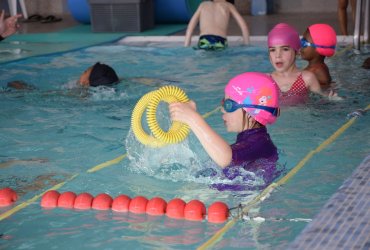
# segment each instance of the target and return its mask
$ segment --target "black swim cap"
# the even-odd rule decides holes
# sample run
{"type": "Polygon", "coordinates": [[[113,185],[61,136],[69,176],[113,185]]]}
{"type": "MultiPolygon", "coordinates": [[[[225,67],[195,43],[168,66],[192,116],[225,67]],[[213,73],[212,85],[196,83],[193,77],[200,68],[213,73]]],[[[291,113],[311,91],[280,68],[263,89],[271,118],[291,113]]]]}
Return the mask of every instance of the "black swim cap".
{"type": "Polygon", "coordinates": [[[119,79],[115,71],[110,66],[97,62],[92,68],[89,78],[90,86],[97,87],[95,86],[106,85],[111,85],[118,82],[120,80],[119,79]]]}

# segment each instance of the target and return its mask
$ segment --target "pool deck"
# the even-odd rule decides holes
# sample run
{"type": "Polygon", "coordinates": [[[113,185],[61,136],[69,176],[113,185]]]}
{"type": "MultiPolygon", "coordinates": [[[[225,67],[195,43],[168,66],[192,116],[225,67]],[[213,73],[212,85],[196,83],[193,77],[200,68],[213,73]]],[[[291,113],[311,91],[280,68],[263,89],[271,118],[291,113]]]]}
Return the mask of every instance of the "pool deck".
{"type": "MultiPolygon", "coordinates": [[[[292,243],[289,249],[370,249],[370,154],[329,200],[322,210],[292,243]]],[[[146,41],[165,39],[164,37],[171,35],[173,41],[181,42],[187,25],[157,26],[155,31],[150,31],[136,34],[108,33],[93,34],[89,26],[82,26],[68,16],[63,18],[62,22],[50,24],[24,23],[19,33],[7,39],[0,44],[0,51],[6,46],[12,49],[17,47],[27,52],[16,54],[1,62],[12,61],[32,56],[66,51],[119,40],[124,37],[141,36],[136,38],[129,38],[130,42],[136,39],[143,40],[143,36],[152,37],[146,41]],[[27,53],[35,48],[42,43],[42,49],[38,48],[37,53],[27,53]]],[[[319,14],[311,13],[304,14],[286,14],[262,16],[244,16],[249,25],[253,42],[265,38],[268,32],[277,22],[285,22],[293,24],[302,33],[308,25],[319,22],[329,23],[339,33],[338,23],[336,13],[323,13],[319,14]]],[[[235,22],[230,22],[230,36],[240,36],[240,31],[235,22]]],[[[338,39],[345,42],[352,41],[352,35],[338,39]]],[[[230,40],[241,40],[237,37],[230,40]]]]}
{"type": "Polygon", "coordinates": [[[332,250],[343,249],[370,249],[370,156],[369,154],[353,173],[342,185],[332,197],[328,201],[319,213],[314,219],[301,233],[290,246],[289,249],[311,250],[318,249],[332,250]]]}

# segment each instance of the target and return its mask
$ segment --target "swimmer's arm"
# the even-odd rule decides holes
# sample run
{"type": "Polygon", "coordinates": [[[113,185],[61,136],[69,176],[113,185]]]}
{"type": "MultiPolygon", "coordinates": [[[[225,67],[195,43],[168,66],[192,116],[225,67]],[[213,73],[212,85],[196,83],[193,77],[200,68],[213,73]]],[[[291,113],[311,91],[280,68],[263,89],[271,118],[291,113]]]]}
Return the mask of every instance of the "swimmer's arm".
{"type": "Polygon", "coordinates": [[[48,162],[48,159],[42,158],[35,158],[35,159],[17,160],[9,160],[5,162],[1,162],[0,165],[0,169],[12,166],[12,165],[19,164],[36,163],[43,163],[48,162]]]}
{"type": "Polygon", "coordinates": [[[315,75],[311,72],[307,71],[303,71],[303,79],[307,85],[310,91],[320,95],[326,97],[330,100],[342,100],[342,99],[337,93],[332,90],[329,90],[324,92],[321,87],[319,82],[315,75]]]}
{"type": "Polygon", "coordinates": [[[232,151],[230,145],[208,125],[204,119],[196,110],[195,102],[191,102],[185,103],[171,103],[169,107],[172,120],[180,121],[189,125],[189,126],[213,161],[222,168],[230,165],[232,158],[232,151]]]}
{"type": "Polygon", "coordinates": [[[237,22],[242,32],[243,40],[244,40],[244,44],[246,45],[250,43],[250,38],[248,25],[247,24],[243,18],[237,10],[234,5],[230,4],[231,5],[230,10],[231,13],[234,18],[237,22]]]}
{"type": "Polygon", "coordinates": [[[201,10],[200,10],[202,5],[200,5],[197,10],[192,17],[189,23],[186,31],[184,47],[189,47],[191,43],[191,40],[193,32],[195,28],[199,21],[200,15],[201,10]]]}

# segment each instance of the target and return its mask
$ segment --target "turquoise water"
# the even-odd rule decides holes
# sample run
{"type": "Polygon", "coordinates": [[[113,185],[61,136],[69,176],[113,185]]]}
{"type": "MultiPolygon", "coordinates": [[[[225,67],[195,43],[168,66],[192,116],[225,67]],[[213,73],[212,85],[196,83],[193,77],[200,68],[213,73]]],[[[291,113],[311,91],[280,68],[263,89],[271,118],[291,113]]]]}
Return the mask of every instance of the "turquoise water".
{"type": "MultiPolygon", "coordinates": [[[[168,201],[176,197],[189,201],[195,199],[201,200],[207,207],[218,199],[232,207],[252,199],[259,191],[231,192],[220,192],[208,186],[218,180],[194,176],[195,172],[212,163],[192,133],[183,143],[157,150],[144,147],[137,142],[130,131],[130,119],[133,108],[141,96],[165,84],[172,84],[181,87],[191,99],[195,100],[201,114],[207,113],[218,106],[223,95],[223,87],[230,78],[245,71],[257,71],[268,72],[272,71],[265,48],[257,47],[234,47],[220,53],[210,53],[183,48],[130,47],[121,45],[95,47],[63,54],[35,57],[15,62],[3,63],[0,68],[1,83],[0,162],[14,161],[15,164],[1,165],[0,187],[12,187],[21,197],[15,205],[20,204],[61,182],[67,181],[58,191],[88,192],[92,194],[107,193],[113,197],[124,194],[134,197],[140,195],[150,198],[158,196],[168,201]],[[97,61],[110,64],[123,79],[119,85],[113,88],[98,88],[85,91],[74,87],[80,73],[97,61]],[[6,88],[7,81],[23,80],[36,88],[31,91],[14,91],[6,88]],[[121,156],[129,153],[122,161],[92,173],[85,172],[95,166],[121,156]],[[68,180],[75,173],[75,179],[68,180]]],[[[200,246],[223,226],[206,222],[195,222],[127,213],[115,213],[111,211],[78,211],[62,209],[44,210],[39,205],[40,199],[0,222],[0,249],[115,249],[124,247],[130,249],[192,249],[200,246]]],[[[266,222],[241,221],[231,228],[214,248],[219,249],[285,249],[308,223],[303,221],[294,222],[287,220],[297,218],[312,219],[329,198],[369,152],[369,114],[361,117],[335,141],[307,162],[300,172],[286,184],[273,192],[270,197],[256,207],[251,215],[265,218],[266,222]]],[[[327,60],[339,94],[345,98],[340,102],[333,102],[314,96],[306,106],[284,107],[277,123],[267,128],[279,150],[279,165],[285,173],[294,167],[308,153],[316,148],[346,122],[348,114],[369,104],[370,72],[360,68],[365,55],[355,56],[349,50],[327,60]]],[[[225,132],[221,115],[218,111],[206,120],[232,144],[236,135],[225,132]]],[[[165,124],[169,122],[164,104],[160,110],[165,124]]],[[[259,184],[259,179],[255,178],[250,185],[259,184]]],[[[4,213],[10,208],[1,208],[0,212],[4,213]]],[[[299,60],[300,67],[305,64],[299,60]]]]}

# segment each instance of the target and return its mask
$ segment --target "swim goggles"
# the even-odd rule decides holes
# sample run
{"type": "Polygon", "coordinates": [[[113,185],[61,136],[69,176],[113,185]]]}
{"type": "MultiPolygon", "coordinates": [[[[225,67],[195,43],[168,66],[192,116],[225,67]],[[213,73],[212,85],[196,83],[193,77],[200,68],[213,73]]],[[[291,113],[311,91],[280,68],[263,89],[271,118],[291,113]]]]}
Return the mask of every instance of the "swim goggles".
{"type": "Polygon", "coordinates": [[[264,110],[268,112],[277,117],[280,113],[280,109],[267,106],[250,104],[239,104],[236,102],[230,99],[227,99],[223,98],[221,102],[221,104],[225,111],[229,113],[232,112],[233,112],[240,108],[254,108],[264,110]]]}
{"type": "Polygon", "coordinates": [[[309,46],[315,48],[324,48],[335,49],[336,47],[335,45],[331,46],[318,45],[313,43],[308,42],[305,38],[301,38],[301,47],[304,48],[308,47],[309,46]]]}

